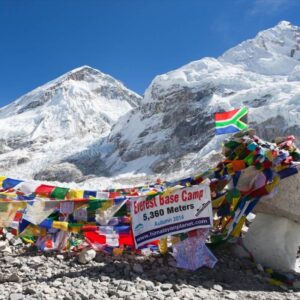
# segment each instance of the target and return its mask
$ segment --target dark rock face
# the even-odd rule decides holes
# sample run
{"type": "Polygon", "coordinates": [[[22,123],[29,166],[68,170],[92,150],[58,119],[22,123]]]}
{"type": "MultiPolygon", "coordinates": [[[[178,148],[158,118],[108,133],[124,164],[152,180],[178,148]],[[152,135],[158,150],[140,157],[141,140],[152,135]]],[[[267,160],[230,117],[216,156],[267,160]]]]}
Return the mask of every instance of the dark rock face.
{"type": "Polygon", "coordinates": [[[250,124],[256,131],[257,135],[266,140],[271,141],[280,136],[285,136],[293,134],[296,138],[296,144],[299,145],[300,139],[300,129],[299,125],[289,126],[286,119],[279,115],[275,118],[271,118],[259,124],[258,124],[254,122],[250,124]]]}
{"type": "Polygon", "coordinates": [[[69,182],[81,182],[84,177],[82,173],[78,169],[75,165],[68,163],[63,163],[55,165],[46,168],[36,174],[35,173],[34,179],[36,180],[49,181],[69,182]]]}
{"type": "Polygon", "coordinates": [[[145,156],[157,156],[158,158],[151,167],[152,171],[156,173],[167,172],[178,170],[182,167],[181,162],[181,158],[185,155],[190,153],[199,151],[214,135],[214,122],[210,108],[204,109],[213,95],[216,89],[210,87],[206,89],[194,90],[185,88],[174,91],[160,93],[153,87],[152,91],[157,101],[142,104],[139,108],[135,109],[129,114],[127,120],[123,119],[124,124],[122,127],[126,132],[126,126],[135,120],[134,116],[140,115],[140,121],[143,125],[135,140],[131,141],[125,138],[122,131],[111,135],[109,139],[116,147],[121,158],[125,163],[145,156]],[[144,128],[144,124],[149,125],[144,128]],[[160,96],[164,93],[164,97],[160,96]]]}
{"type": "Polygon", "coordinates": [[[72,159],[68,161],[71,165],[72,163],[80,173],[85,176],[107,176],[109,175],[106,169],[106,167],[104,163],[99,155],[93,156],[87,156],[89,155],[76,159],[72,159]]]}

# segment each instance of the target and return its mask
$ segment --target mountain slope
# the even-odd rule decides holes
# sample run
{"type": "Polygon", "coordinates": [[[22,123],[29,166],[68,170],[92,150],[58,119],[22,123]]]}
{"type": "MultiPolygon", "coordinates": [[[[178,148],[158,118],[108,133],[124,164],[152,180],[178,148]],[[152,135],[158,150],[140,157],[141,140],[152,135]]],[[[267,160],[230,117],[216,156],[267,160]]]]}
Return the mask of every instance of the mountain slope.
{"type": "Polygon", "coordinates": [[[146,174],[155,176],[160,173],[168,174],[168,178],[183,176],[210,167],[220,158],[219,148],[226,136],[215,136],[213,114],[218,111],[224,111],[244,106],[249,108],[248,124],[263,138],[270,140],[277,136],[294,134],[300,141],[300,28],[284,21],[274,27],[261,32],[253,39],[246,41],[227,51],[219,58],[204,58],[190,63],[178,69],[156,77],[146,91],[143,99],[109,76],[88,67],[84,67],[71,72],[26,95],[10,105],[0,110],[0,124],[5,130],[0,133],[1,144],[0,149],[0,167],[6,175],[47,180],[72,181],[81,181],[89,179],[87,183],[100,184],[108,180],[94,178],[101,176],[113,177],[121,175],[121,180],[132,183],[146,174]]]}
{"type": "Polygon", "coordinates": [[[276,27],[260,32],[253,40],[248,40],[227,51],[220,57],[220,61],[229,62],[233,64],[238,64],[244,67],[244,69],[267,75],[289,75],[298,64],[299,66],[300,56],[300,28],[291,24],[286,21],[282,21],[276,27]]]}
{"type": "Polygon", "coordinates": [[[107,160],[117,174],[121,170],[133,170],[137,162],[143,163],[143,170],[157,173],[184,172],[188,173],[195,170],[204,169],[211,165],[210,158],[215,160],[222,140],[226,137],[214,135],[214,127],[213,112],[224,111],[244,106],[249,107],[249,124],[256,129],[259,135],[269,140],[279,135],[293,134],[300,138],[300,81],[300,63],[299,38],[300,28],[283,21],[273,28],[261,32],[254,39],[244,42],[228,51],[218,59],[206,58],[193,62],[178,69],[156,77],[146,91],[145,96],[140,106],[136,108],[122,118],[113,128],[109,138],[110,143],[114,146],[115,151],[107,156],[107,160]]]}
{"type": "Polygon", "coordinates": [[[42,86],[23,96],[0,110],[0,138],[1,144],[0,169],[9,170],[17,174],[25,173],[30,176],[36,174],[42,169],[47,169],[56,161],[60,161],[74,153],[82,151],[90,144],[109,134],[112,125],[124,114],[139,104],[141,97],[128,89],[120,82],[110,76],[88,66],[84,66],[68,73],[42,86]]]}

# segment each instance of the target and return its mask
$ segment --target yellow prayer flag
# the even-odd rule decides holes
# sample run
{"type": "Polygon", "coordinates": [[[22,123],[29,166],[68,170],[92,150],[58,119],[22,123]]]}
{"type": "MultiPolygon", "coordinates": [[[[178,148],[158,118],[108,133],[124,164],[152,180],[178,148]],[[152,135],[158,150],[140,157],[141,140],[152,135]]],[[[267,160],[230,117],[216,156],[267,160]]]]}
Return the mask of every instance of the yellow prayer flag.
{"type": "Polygon", "coordinates": [[[70,200],[77,199],[83,199],[84,191],[82,190],[76,190],[70,189],[67,194],[66,197],[66,199],[70,200]]]}

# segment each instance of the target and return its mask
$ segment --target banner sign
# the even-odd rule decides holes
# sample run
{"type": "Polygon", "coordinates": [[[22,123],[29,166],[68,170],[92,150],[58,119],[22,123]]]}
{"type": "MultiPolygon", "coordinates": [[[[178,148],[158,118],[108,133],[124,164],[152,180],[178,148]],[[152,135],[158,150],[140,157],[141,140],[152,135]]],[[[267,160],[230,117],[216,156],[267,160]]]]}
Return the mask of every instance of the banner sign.
{"type": "Polygon", "coordinates": [[[150,200],[146,200],[145,197],[131,198],[131,206],[132,226],[136,247],[139,247],[149,242],[156,240],[165,236],[184,232],[200,228],[207,228],[212,227],[213,223],[212,209],[210,189],[208,185],[198,185],[192,187],[181,189],[167,195],[160,195],[155,197],[150,200]]]}

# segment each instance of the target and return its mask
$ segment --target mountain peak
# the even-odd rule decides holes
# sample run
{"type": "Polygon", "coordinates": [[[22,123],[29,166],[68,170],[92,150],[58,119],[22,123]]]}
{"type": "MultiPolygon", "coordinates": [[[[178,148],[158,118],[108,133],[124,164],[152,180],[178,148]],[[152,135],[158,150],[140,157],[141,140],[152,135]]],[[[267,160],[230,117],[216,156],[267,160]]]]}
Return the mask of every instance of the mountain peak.
{"type": "Polygon", "coordinates": [[[281,21],[275,26],[266,30],[259,32],[255,38],[247,40],[225,52],[219,59],[219,60],[242,66],[246,69],[253,72],[265,75],[287,75],[291,73],[294,68],[300,64],[300,28],[287,21],[281,21]]]}
{"type": "MultiPolygon", "coordinates": [[[[94,77],[103,78],[113,78],[97,69],[91,67],[87,65],[82,66],[74,69],[68,72],[57,78],[53,81],[51,81],[51,83],[62,82],[68,80],[83,81],[87,80],[88,81],[94,80],[94,77]]],[[[117,81],[116,79],[113,80],[117,81]]]]}
{"type": "Polygon", "coordinates": [[[278,28],[286,30],[287,29],[292,29],[296,27],[298,27],[292,24],[288,21],[282,20],[284,21],[280,21],[274,28],[278,28]]]}
{"type": "Polygon", "coordinates": [[[97,70],[88,65],[83,65],[70,71],[71,72],[76,72],[80,71],[84,70],[82,71],[86,70],[88,71],[93,70],[97,70]]]}
{"type": "Polygon", "coordinates": [[[66,73],[66,75],[69,74],[86,73],[90,73],[94,74],[98,73],[100,74],[104,74],[104,73],[97,69],[91,67],[87,65],[82,65],[84,66],[81,66],[70,71],[66,73]]]}

